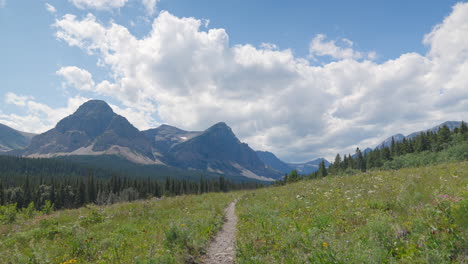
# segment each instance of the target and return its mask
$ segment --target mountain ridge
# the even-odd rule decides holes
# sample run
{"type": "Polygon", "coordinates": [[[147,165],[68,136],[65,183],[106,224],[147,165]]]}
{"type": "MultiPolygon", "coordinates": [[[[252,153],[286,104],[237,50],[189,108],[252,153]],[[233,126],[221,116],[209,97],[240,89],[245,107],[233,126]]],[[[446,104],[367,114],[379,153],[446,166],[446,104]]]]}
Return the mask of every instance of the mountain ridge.
{"type": "Polygon", "coordinates": [[[98,100],[91,100],[81,105],[73,114],[59,121],[55,127],[43,133],[33,137],[29,146],[20,152],[22,156],[31,157],[50,157],[72,155],[95,155],[110,154],[121,155],[134,162],[145,164],[162,164],[162,162],[154,157],[150,146],[151,144],[144,134],[134,127],[126,118],[115,113],[106,102],[98,100]]]}
{"type": "Polygon", "coordinates": [[[90,100],[81,105],[75,112],[59,121],[54,128],[33,137],[30,143],[23,148],[16,147],[8,150],[10,155],[41,158],[48,158],[70,156],[88,156],[117,155],[137,164],[150,165],[161,165],[188,170],[193,170],[232,177],[240,176],[256,180],[271,181],[282,178],[282,174],[267,167],[247,144],[241,142],[227,124],[223,122],[215,124],[204,131],[187,131],[168,125],[162,125],[156,128],[140,131],[131,124],[126,118],[115,113],[106,102],[99,100],[90,100]]]}
{"type": "Polygon", "coordinates": [[[19,149],[24,148],[30,143],[31,139],[35,134],[19,131],[17,130],[2,124],[0,124],[0,153],[2,152],[6,152],[11,151],[15,149],[19,149]]]}
{"type": "Polygon", "coordinates": [[[281,160],[274,154],[272,152],[264,151],[256,151],[257,154],[262,161],[268,166],[274,169],[283,173],[288,173],[293,170],[297,170],[301,174],[309,174],[314,172],[318,170],[319,165],[321,161],[324,161],[327,168],[330,164],[330,162],[324,158],[318,158],[314,160],[302,163],[288,163],[281,160]]]}
{"type": "Polygon", "coordinates": [[[375,148],[379,148],[390,147],[391,145],[392,137],[395,142],[400,142],[404,140],[402,139],[406,139],[408,140],[413,138],[422,133],[429,132],[437,132],[439,128],[443,127],[445,125],[452,131],[453,129],[458,128],[461,126],[462,121],[446,121],[429,129],[428,129],[410,133],[406,136],[400,133],[394,135],[387,138],[376,146],[375,148]]]}

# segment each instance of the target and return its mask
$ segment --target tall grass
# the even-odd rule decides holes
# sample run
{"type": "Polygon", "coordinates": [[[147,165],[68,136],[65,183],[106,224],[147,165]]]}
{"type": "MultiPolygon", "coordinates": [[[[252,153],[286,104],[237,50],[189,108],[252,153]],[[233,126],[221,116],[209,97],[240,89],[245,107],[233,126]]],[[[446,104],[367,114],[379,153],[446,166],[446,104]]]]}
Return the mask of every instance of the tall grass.
{"type": "Polygon", "coordinates": [[[238,202],[237,211],[239,216],[237,249],[237,263],[463,263],[468,261],[468,161],[431,167],[404,169],[397,171],[378,171],[343,177],[328,177],[317,180],[304,181],[280,187],[269,188],[250,193],[238,202]]]}
{"type": "Polygon", "coordinates": [[[117,204],[105,207],[89,206],[74,210],[58,211],[49,215],[44,214],[27,217],[22,212],[9,224],[0,226],[0,263],[136,263],[177,263],[196,262],[203,253],[206,245],[223,223],[223,209],[239,194],[233,193],[213,193],[209,194],[183,196],[158,200],[151,200],[117,204]]]}

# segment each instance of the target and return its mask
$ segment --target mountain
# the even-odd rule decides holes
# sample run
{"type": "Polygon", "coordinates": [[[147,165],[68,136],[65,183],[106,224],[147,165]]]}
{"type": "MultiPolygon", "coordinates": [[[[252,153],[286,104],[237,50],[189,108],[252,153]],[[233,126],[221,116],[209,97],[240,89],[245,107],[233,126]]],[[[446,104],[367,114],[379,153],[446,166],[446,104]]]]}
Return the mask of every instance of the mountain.
{"type": "Polygon", "coordinates": [[[322,158],[320,158],[304,163],[288,163],[288,164],[292,169],[296,169],[300,174],[309,174],[314,172],[318,170],[320,162],[324,161],[325,162],[325,166],[327,167],[331,164],[326,159],[322,158]]]}
{"type": "MultiPolygon", "coordinates": [[[[19,155],[27,157],[40,157],[44,158],[59,157],[83,163],[104,164],[108,167],[118,167],[123,160],[132,162],[137,165],[150,165],[154,167],[145,167],[147,172],[159,174],[177,170],[178,175],[201,175],[224,175],[232,179],[248,178],[252,180],[273,181],[282,178],[283,174],[291,170],[290,165],[280,161],[274,155],[269,153],[280,162],[282,167],[267,166],[260,156],[246,144],[240,141],[229,126],[222,122],[214,125],[204,131],[187,131],[168,125],[162,125],[156,128],[143,131],[139,131],[122,116],[116,114],[106,102],[98,100],[90,100],[82,105],[71,115],[59,121],[54,128],[44,133],[34,136],[30,142],[20,137],[21,133],[10,129],[5,135],[13,134],[20,139],[18,144],[14,145],[15,141],[11,140],[12,136],[6,137],[1,146],[11,155],[19,155]]],[[[315,164],[305,164],[300,171],[307,171],[315,164]]],[[[134,167],[130,165],[124,165],[133,171],[134,167]]]]}
{"type": "MultiPolygon", "coordinates": [[[[361,150],[361,152],[363,156],[370,152],[371,151],[373,150],[371,148],[367,148],[363,150],[361,150]]],[[[352,158],[356,158],[357,156],[356,152],[355,154],[351,155],[352,158]]],[[[391,139],[390,137],[390,141],[391,143],[391,139]]]]}
{"type": "Polygon", "coordinates": [[[92,100],[81,105],[75,113],[63,119],[52,129],[42,134],[35,136],[28,147],[21,152],[22,155],[32,157],[48,157],[72,155],[102,155],[106,154],[122,156],[131,161],[136,163],[147,164],[161,164],[162,162],[154,157],[150,140],[141,132],[129,123],[127,119],[119,115],[115,114],[108,104],[103,101],[96,100],[92,100]]]}
{"type": "Polygon", "coordinates": [[[202,132],[185,131],[175,127],[167,125],[162,125],[157,128],[142,131],[145,135],[145,136],[151,140],[153,147],[162,153],[167,153],[170,149],[170,148],[179,143],[184,142],[198,135],[202,134],[202,132]]]}
{"type": "Polygon", "coordinates": [[[379,144],[376,148],[380,148],[389,147],[391,146],[392,138],[395,142],[399,142],[401,141],[406,137],[402,134],[396,134],[390,137],[389,137],[379,144]]]}
{"type": "Polygon", "coordinates": [[[258,157],[269,167],[283,173],[288,173],[295,169],[301,174],[309,174],[314,172],[318,170],[319,165],[322,160],[325,162],[325,166],[327,167],[331,164],[327,160],[323,158],[315,159],[315,160],[303,163],[288,163],[284,162],[278,158],[272,153],[267,151],[256,151],[258,157]]]}
{"type": "Polygon", "coordinates": [[[6,152],[10,151],[24,148],[28,146],[31,140],[31,138],[36,134],[34,134],[18,131],[7,126],[6,125],[0,124],[0,152],[6,152]]]}
{"type": "Polygon", "coordinates": [[[194,169],[229,175],[242,175],[246,177],[254,179],[269,180],[280,179],[282,174],[270,168],[263,163],[252,149],[247,144],[240,142],[231,129],[225,123],[221,122],[214,125],[197,136],[174,145],[167,152],[166,157],[172,165],[189,169],[194,169]]]}
{"type": "Polygon", "coordinates": [[[405,138],[410,139],[411,139],[424,132],[437,132],[441,127],[446,126],[448,127],[450,131],[452,131],[456,128],[459,128],[461,125],[461,121],[447,121],[443,123],[431,128],[424,131],[415,132],[410,134],[405,138]]]}
{"type": "Polygon", "coordinates": [[[447,121],[438,125],[426,130],[415,132],[412,133],[407,136],[405,136],[402,134],[397,134],[390,137],[386,139],[375,147],[376,148],[390,147],[391,145],[392,138],[393,136],[395,142],[399,142],[403,140],[404,138],[409,139],[411,139],[424,132],[436,132],[438,131],[440,127],[447,126],[451,131],[456,128],[459,128],[461,125],[461,121],[447,121]]]}
{"type": "Polygon", "coordinates": [[[256,151],[258,157],[268,166],[273,169],[283,173],[289,173],[293,168],[289,166],[289,165],[278,158],[272,153],[267,151],[256,151]]]}

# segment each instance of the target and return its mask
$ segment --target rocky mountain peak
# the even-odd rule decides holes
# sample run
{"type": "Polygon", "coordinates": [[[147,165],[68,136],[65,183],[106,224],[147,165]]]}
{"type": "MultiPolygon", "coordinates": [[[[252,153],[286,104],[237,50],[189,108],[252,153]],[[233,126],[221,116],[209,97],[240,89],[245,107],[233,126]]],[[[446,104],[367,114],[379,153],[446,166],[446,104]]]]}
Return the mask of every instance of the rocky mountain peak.
{"type": "Polygon", "coordinates": [[[58,123],[56,127],[56,130],[62,133],[69,131],[77,131],[85,133],[89,137],[93,138],[103,133],[115,116],[117,116],[106,102],[98,100],[90,100],[82,105],[71,115],[65,118],[58,123]]]}

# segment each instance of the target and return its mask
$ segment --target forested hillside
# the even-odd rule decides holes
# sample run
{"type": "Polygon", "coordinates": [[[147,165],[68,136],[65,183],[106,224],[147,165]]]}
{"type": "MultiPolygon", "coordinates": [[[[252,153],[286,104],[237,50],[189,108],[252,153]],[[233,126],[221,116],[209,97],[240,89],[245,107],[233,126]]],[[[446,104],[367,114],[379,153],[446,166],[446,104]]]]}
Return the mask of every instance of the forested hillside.
{"type": "Polygon", "coordinates": [[[327,169],[323,161],[320,165],[318,171],[308,175],[301,175],[296,171],[292,171],[284,180],[277,183],[292,182],[305,178],[313,178],[324,177],[329,174],[338,175],[348,175],[373,169],[398,169],[406,167],[414,167],[431,165],[448,162],[468,160],[468,128],[466,123],[462,122],[460,128],[456,128],[451,130],[446,126],[441,126],[437,132],[429,131],[421,132],[410,139],[403,138],[399,143],[392,139],[390,146],[381,146],[369,151],[364,154],[358,147],[354,155],[349,154],[342,156],[337,154],[332,164],[327,169]]]}
{"type": "Polygon", "coordinates": [[[57,209],[70,208],[77,208],[89,203],[101,204],[111,204],[118,202],[130,201],[155,197],[189,194],[199,194],[207,192],[214,192],[254,188],[261,186],[258,182],[235,183],[222,177],[205,176],[201,175],[195,180],[176,178],[171,174],[166,177],[139,177],[134,170],[124,171],[129,173],[121,173],[110,169],[100,168],[79,164],[65,160],[55,159],[35,159],[5,156],[0,156],[0,205],[13,204],[20,209],[29,206],[39,209],[49,203],[57,209]]]}

